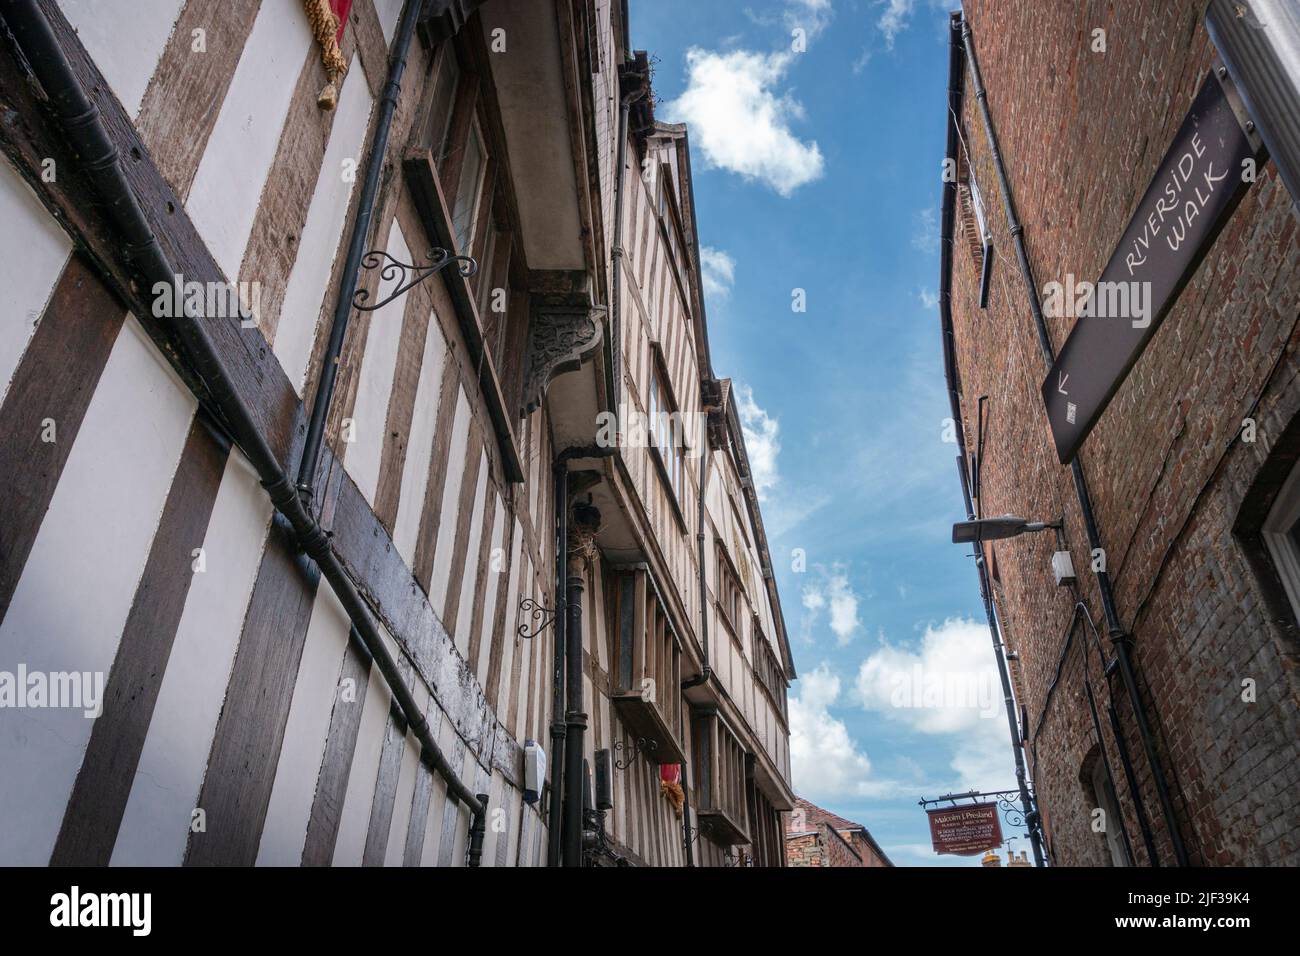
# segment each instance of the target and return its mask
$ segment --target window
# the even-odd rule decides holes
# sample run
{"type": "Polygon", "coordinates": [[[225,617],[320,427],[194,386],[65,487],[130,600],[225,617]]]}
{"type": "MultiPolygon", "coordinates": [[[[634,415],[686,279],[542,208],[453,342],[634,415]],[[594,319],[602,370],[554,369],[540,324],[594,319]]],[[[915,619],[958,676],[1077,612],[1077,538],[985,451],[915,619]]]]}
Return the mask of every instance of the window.
{"type": "Polygon", "coordinates": [[[644,568],[612,571],[605,580],[605,599],[608,629],[614,637],[611,698],[624,727],[633,737],[656,741],[657,747],[649,753],[656,763],[681,763],[684,759],[680,710],[681,654],[674,631],[654,583],[644,568]]]}
{"type": "Polygon", "coordinates": [[[451,121],[460,79],[460,71],[454,50],[450,44],[443,43],[433,87],[424,143],[429,147],[436,163],[440,165],[447,151],[451,121]]]}
{"type": "Polygon", "coordinates": [[[973,259],[980,270],[979,308],[987,308],[993,258],[992,232],[987,220],[987,212],[963,141],[958,178],[959,224],[973,259]]]}
{"type": "Polygon", "coordinates": [[[692,764],[695,805],[702,832],[720,846],[731,846],[749,843],[745,764],[747,752],[714,708],[692,709],[692,764]]]}
{"type": "Polygon", "coordinates": [[[663,170],[664,174],[660,176],[658,211],[662,222],[667,239],[669,257],[676,268],[681,269],[683,264],[680,255],[680,239],[672,203],[669,196],[671,172],[668,166],[664,165],[663,170]]]}
{"type": "Polygon", "coordinates": [[[1272,559],[1294,612],[1300,619],[1300,468],[1294,468],[1285,481],[1261,529],[1261,535],[1272,559]]]}
{"type": "Polygon", "coordinates": [[[742,611],[744,603],[738,577],[726,555],[723,543],[719,538],[714,545],[718,554],[717,601],[722,616],[734,636],[739,636],[742,611]]]}
{"type": "Polygon", "coordinates": [[[656,349],[650,380],[648,403],[648,426],[650,443],[657,453],[669,484],[678,503],[686,500],[686,437],[680,414],[674,401],[661,360],[656,349]]]}
{"type": "Polygon", "coordinates": [[[775,706],[782,716],[786,716],[786,684],[782,670],[773,651],[756,618],[755,617],[753,633],[755,672],[760,683],[769,693],[775,706]]]}
{"type": "Polygon", "coordinates": [[[452,225],[455,235],[457,253],[464,255],[472,254],[473,245],[486,166],[486,154],[477,120],[471,124],[465,147],[462,165],[457,185],[455,201],[452,213],[452,225]]]}
{"type": "Polygon", "coordinates": [[[1121,827],[1122,823],[1110,781],[1107,775],[1104,761],[1100,757],[1100,749],[1094,745],[1093,752],[1092,767],[1087,784],[1094,807],[1103,811],[1104,833],[1105,841],[1112,866],[1122,867],[1129,865],[1127,853],[1123,840],[1121,827]]]}

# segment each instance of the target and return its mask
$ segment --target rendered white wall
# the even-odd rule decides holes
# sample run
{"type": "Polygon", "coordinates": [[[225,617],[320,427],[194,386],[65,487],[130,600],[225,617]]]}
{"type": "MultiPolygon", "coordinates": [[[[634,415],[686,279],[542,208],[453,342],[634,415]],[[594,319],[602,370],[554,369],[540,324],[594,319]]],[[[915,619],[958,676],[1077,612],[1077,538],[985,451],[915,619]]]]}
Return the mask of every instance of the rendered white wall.
{"type": "Polygon", "coordinates": [[[2,402],[23,354],[37,326],[57,280],[69,257],[71,241],[39,202],[30,188],[6,161],[0,160],[0,223],[6,224],[0,231],[0,263],[4,263],[0,294],[0,392],[2,402]]]}
{"type": "MultiPolygon", "coordinates": [[[[31,671],[99,672],[107,679],[197,404],[133,317],[128,317],[115,343],[79,431],[0,630],[0,670],[15,672],[21,662],[31,671]]],[[[66,803],[89,740],[93,723],[80,710],[26,708],[0,711],[0,838],[0,864],[47,865],[58,833],[66,803]]]]}

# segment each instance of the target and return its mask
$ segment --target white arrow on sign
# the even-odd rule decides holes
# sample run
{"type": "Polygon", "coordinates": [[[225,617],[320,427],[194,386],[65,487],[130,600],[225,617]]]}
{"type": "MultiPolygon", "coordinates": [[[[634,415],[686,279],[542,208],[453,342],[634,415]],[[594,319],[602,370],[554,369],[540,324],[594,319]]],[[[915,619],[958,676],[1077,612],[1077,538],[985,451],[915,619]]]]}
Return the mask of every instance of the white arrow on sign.
{"type": "Polygon", "coordinates": [[[1062,372],[1058,372],[1058,392],[1063,395],[1068,395],[1069,393],[1065,390],[1064,385],[1068,382],[1069,374],[1062,372]]]}

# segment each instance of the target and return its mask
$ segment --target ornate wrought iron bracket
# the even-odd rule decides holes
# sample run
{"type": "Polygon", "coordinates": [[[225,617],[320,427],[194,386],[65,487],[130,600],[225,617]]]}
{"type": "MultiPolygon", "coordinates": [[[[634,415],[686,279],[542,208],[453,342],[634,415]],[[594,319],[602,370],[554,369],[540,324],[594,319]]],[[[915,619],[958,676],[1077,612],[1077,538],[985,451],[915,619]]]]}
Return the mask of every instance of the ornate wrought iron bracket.
{"type": "Polygon", "coordinates": [[[362,258],[362,268],[368,271],[379,268],[381,281],[396,283],[396,288],[376,303],[368,305],[369,293],[367,289],[357,289],[353,299],[354,307],[363,312],[373,312],[385,306],[431,276],[454,264],[462,277],[469,278],[478,271],[478,263],[470,256],[452,255],[447,249],[435,248],[427,255],[428,263],[412,264],[403,263],[384,251],[372,250],[362,258]]]}
{"type": "Polygon", "coordinates": [[[530,616],[534,622],[541,622],[530,629],[527,622],[520,624],[517,629],[518,636],[525,639],[531,639],[539,635],[554,622],[556,614],[563,610],[563,602],[556,608],[548,608],[531,598],[523,598],[518,605],[520,612],[530,616]]]}
{"type": "MultiPolygon", "coordinates": [[[[1010,827],[1017,828],[1034,825],[1036,820],[1027,821],[1020,799],[1020,790],[982,792],[974,791],[957,794],[948,794],[942,797],[917,801],[920,806],[927,807],[946,802],[955,807],[963,805],[965,801],[978,802],[983,799],[994,798],[999,811],[1003,819],[1010,827]]],[[[1032,790],[1030,796],[1032,802],[1033,796],[1032,790]]]]}
{"type": "MultiPolygon", "coordinates": [[[[640,754],[649,754],[658,748],[657,740],[640,737],[635,742],[631,755],[624,759],[615,759],[614,766],[620,771],[627,770],[640,754]]],[[[621,740],[614,743],[615,751],[625,751],[625,743],[621,740]]]]}
{"type": "Polygon", "coordinates": [[[698,840],[700,833],[699,826],[684,826],[684,846],[694,843],[698,840]]]}

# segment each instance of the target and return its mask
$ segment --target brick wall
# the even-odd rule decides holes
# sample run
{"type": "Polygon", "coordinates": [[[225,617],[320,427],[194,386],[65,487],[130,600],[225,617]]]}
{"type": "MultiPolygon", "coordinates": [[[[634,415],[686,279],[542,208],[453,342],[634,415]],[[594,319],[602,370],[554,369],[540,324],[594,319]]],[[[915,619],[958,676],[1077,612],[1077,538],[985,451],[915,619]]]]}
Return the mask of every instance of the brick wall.
{"type": "MultiPolygon", "coordinates": [[[[1300,332],[1300,254],[1290,196],[1270,163],[1244,198],[1084,446],[1082,457],[1122,624],[1132,635],[1143,698],[1171,788],[1179,827],[1195,864],[1300,864],[1300,686],[1295,618],[1257,539],[1258,524],[1300,449],[1300,332]],[[1238,437],[1247,415],[1259,422],[1254,444],[1238,437]],[[1256,681],[1256,702],[1242,701],[1242,680],[1256,681]]],[[[976,399],[990,396],[982,481],[982,513],[1065,520],[1064,537],[1079,575],[1078,595],[1098,628],[1070,627],[1075,596],[1054,584],[1049,561],[1056,544],[1049,532],[1001,542],[993,548],[999,608],[1009,648],[1020,655],[1018,682],[1031,736],[1026,749],[1056,863],[1100,865],[1110,861],[1103,837],[1089,827],[1096,802],[1086,781],[1097,743],[1085,696],[1085,677],[1096,695],[1118,798],[1139,864],[1148,862],[1105,708],[1112,696],[1099,661],[1112,655],[1071,471],[1057,463],[1039,393],[1046,371],[969,76],[962,126],[994,236],[995,259],[988,310],[978,310],[979,269],[958,235],[954,250],[953,319],[966,442],[974,450],[976,399]]],[[[1036,282],[1097,279],[1214,59],[1198,2],[1030,3],[968,0],[965,4],[1036,282]],[[1106,30],[1106,52],[1090,50],[1095,28],[1106,30]]],[[[1112,690],[1162,864],[1174,862],[1150,773],[1119,678],[1112,690]]],[[[1049,337],[1058,351],[1074,319],[1048,318],[1049,337]]]]}
{"type": "Polygon", "coordinates": [[[787,835],[786,842],[787,866],[792,867],[817,867],[823,865],[821,861],[823,856],[820,840],[821,836],[819,832],[809,832],[797,835],[787,835]]]}
{"type": "Polygon", "coordinates": [[[786,843],[787,865],[793,867],[860,867],[866,865],[849,842],[829,825],[820,823],[816,830],[793,834],[787,833],[786,843]]]}

